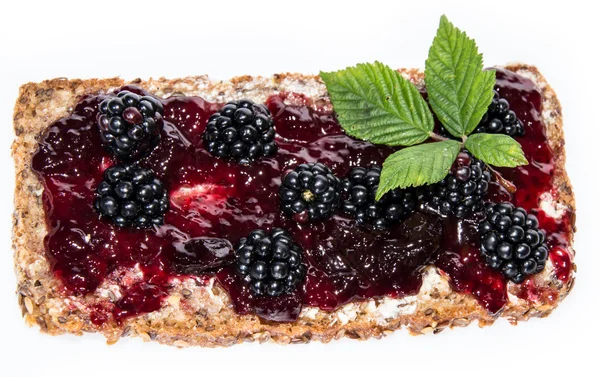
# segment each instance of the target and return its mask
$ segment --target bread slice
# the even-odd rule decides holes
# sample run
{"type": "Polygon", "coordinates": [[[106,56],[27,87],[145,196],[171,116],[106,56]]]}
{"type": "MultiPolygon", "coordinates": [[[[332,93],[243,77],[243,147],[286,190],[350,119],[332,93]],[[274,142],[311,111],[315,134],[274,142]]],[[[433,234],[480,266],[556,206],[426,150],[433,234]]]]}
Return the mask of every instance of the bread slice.
{"type": "MultiPolygon", "coordinates": [[[[307,342],[317,340],[324,342],[345,337],[361,339],[384,336],[404,326],[413,334],[439,333],[446,328],[465,326],[477,319],[480,326],[492,324],[496,319],[480,306],[472,296],[455,292],[451,289],[445,276],[432,265],[425,270],[423,284],[418,294],[400,299],[381,298],[351,303],[329,313],[315,308],[304,308],[298,321],[294,323],[266,323],[254,315],[239,315],[234,312],[227,293],[212,280],[207,286],[198,286],[192,278],[175,279],[168,297],[160,310],[128,319],[121,327],[111,323],[96,327],[91,323],[86,306],[93,301],[114,299],[109,278],[93,294],[85,297],[68,296],[51,272],[51,267],[45,255],[43,241],[47,231],[42,200],[43,185],[30,167],[40,134],[54,121],[68,114],[81,96],[90,93],[104,93],[128,83],[120,78],[80,80],[59,78],[38,83],[29,83],[21,87],[14,113],[15,139],[12,150],[16,168],[16,178],[13,244],[18,285],[18,301],[27,323],[37,325],[48,334],[102,332],[110,344],[122,337],[135,336],[177,346],[227,346],[246,341],[274,341],[282,344],[307,342]]],[[[300,93],[313,100],[314,105],[329,107],[326,89],[318,76],[295,74],[279,74],[272,77],[238,77],[229,81],[213,82],[206,76],[169,79],[134,80],[130,82],[147,90],[160,97],[179,95],[197,95],[216,102],[247,98],[262,102],[270,95],[283,91],[300,93]]],[[[535,67],[524,65],[510,65],[505,68],[532,79],[543,95],[543,121],[556,161],[553,197],[544,199],[543,208],[552,215],[560,214],[566,210],[575,211],[575,203],[571,185],[565,171],[565,157],[561,107],[553,90],[535,67]]],[[[514,323],[534,317],[544,317],[550,314],[574,286],[575,263],[566,284],[557,278],[549,260],[544,271],[535,277],[536,286],[548,289],[555,294],[542,295],[535,301],[519,299],[516,295],[517,286],[509,282],[509,301],[500,316],[514,323]]],[[[423,86],[423,72],[413,69],[399,70],[406,77],[418,85],[423,86]]],[[[574,257],[574,250],[569,246],[569,253],[574,257]]]]}

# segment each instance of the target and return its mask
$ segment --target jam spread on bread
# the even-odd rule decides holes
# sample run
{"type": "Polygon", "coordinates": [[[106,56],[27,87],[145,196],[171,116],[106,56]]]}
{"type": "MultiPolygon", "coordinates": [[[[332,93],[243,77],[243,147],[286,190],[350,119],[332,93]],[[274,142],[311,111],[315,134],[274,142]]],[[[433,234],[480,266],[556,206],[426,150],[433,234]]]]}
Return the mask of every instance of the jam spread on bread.
{"type": "MultiPolygon", "coordinates": [[[[288,104],[289,92],[270,96],[264,104],[236,103],[229,109],[199,97],[177,96],[158,100],[134,85],[120,89],[131,93],[123,101],[132,101],[139,113],[109,102],[117,95],[84,96],[70,115],[51,124],[42,138],[31,165],[44,183],[44,204],[48,233],[45,239],[45,252],[68,294],[83,295],[96,291],[107,278],[120,286],[120,296],[91,306],[92,322],[122,321],[132,316],[158,310],[168,293],[172,279],[195,277],[197,284],[207,284],[212,276],[228,292],[235,310],[242,315],[254,313],[270,321],[295,322],[304,306],[332,310],[350,302],[385,296],[399,298],[419,292],[425,266],[436,266],[455,291],[471,294],[492,314],[500,313],[508,299],[506,275],[485,262],[481,252],[479,225],[486,216],[484,212],[467,212],[462,219],[417,207],[379,228],[362,224],[353,216],[341,210],[343,200],[324,207],[324,216],[298,217],[292,207],[296,193],[291,192],[289,212],[282,211],[280,188],[286,175],[302,164],[320,163],[327,167],[314,174],[336,178],[315,188],[322,203],[330,203],[325,190],[342,190],[340,182],[353,168],[379,166],[396,148],[372,144],[346,136],[332,111],[317,107],[306,98],[304,105],[288,104]],[[136,221],[144,226],[128,227],[126,220],[113,222],[111,202],[102,214],[95,207],[99,186],[106,178],[106,169],[125,163],[136,167],[130,171],[146,171],[167,190],[169,202],[157,221],[139,219],[146,198],[129,199],[129,190],[140,195],[145,181],[138,186],[132,175],[121,188],[123,201],[116,204],[136,211],[136,221]],[[247,246],[249,258],[260,252],[258,242],[290,242],[276,262],[242,263],[256,270],[240,272],[239,260],[244,260],[242,248],[247,246]],[[207,124],[214,129],[215,138],[231,137],[231,144],[210,144],[213,139],[205,135],[207,124]],[[120,119],[130,118],[129,126],[110,122],[111,106],[120,119]],[[252,244],[250,236],[256,229],[267,231],[252,244]],[[231,122],[212,115],[231,111],[231,122]],[[134,149],[135,157],[126,161],[122,154],[134,149]],[[285,229],[286,235],[282,240],[272,229],[285,229]],[[126,270],[137,270],[136,279],[128,278],[126,270]],[[150,126],[134,126],[137,118],[150,126]],[[286,278],[294,268],[295,278],[286,278]],[[292,259],[297,251],[301,261],[292,259]],[[153,127],[160,123],[159,135],[153,127]]],[[[539,209],[539,196],[553,190],[554,158],[541,120],[541,93],[529,79],[499,68],[495,88],[521,122],[525,130],[515,139],[521,144],[529,165],[496,169],[517,188],[511,193],[491,175],[486,201],[509,202],[537,217],[558,278],[567,282],[571,268],[567,249],[573,222],[569,210],[557,221],[539,209]]],[[[532,299],[537,294],[528,279],[524,281],[521,298],[532,299]]]]}

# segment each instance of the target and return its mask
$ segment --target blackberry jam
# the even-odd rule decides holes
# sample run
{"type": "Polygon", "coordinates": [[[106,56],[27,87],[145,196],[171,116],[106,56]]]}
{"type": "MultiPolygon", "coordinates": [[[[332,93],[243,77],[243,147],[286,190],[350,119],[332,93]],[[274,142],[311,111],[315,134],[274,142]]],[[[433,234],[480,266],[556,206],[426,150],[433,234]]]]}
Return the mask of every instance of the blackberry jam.
{"type": "MultiPolygon", "coordinates": [[[[138,161],[142,168],[151,169],[169,192],[170,204],[163,223],[146,230],[122,229],[100,218],[93,208],[95,191],[102,179],[104,169],[117,163],[103,148],[96,122],[98,106],[106,96],[90,96],[83,98],[70,115],[50,125],[42,138],[31,165],[44,184],[44,202],[48,232],[45,241],[45,249],[55,274],[71,294],[84,295],[95,291],[107,278],[113,280],[122,271],[134,268],[142,271],[134,283],[120,278],[122,297],[115,302],[92,307],[92,321],[97,324],[109,321],[121,322],[131,316],[158,310],[166,297],[172,277],[193,276],[204,282],[213,275],[229,294],[238,313],[255,313],[269,320],[288,322],[295,321],[304,305],[331,311],[348,302],[383,296],[400,297],[417,293],[421,287],[423,266],[434,264],[448,276],[454,290],[471,294],[491,313],[498,313],[507,302],[506,278],[486,265],[479,255],[478,217],[473,214],[459,220],[418,212],[383,230],[366,229],[341,212],[324,221],[299,223],[281,213],[278,194],[282,176],[301,163],[320,162],[330,167],[337,176],[343,177],[355,166],[379,165],[396,149],[353,139],[345,134],[330,111],[314,110],[308,99],[305,105],[286,105],[287,92],[269,97],[266,104],[273,116],[279,150],[275,155],[263,158],[248,166],[215,157],[204,148],[202,136],[210,115],[218,111],[221,106],[198,97],[175,97],[163,100],[164,120],[159,145],[138,161]],[[286,229],[303,250],[307,268],[305,281],[297,290],[277,297],[255,297],[235,272],[233,246],[255,228],[270,229],[274,227],[286,229]]],[[[519,189],[512,195],[495,182],[490,183],[489,200],[509,201],[539,216],[538,199],[540,194],[551,191],[555,163],[541,121],[541,96],[532,82],[509,71],[498,69],[496,88],[526,127],[526,136],[519,139],[530,164],[513,169],[501,169],[502,175],[519,189]]],[[[564,218],[557,221],[545,217],[540,226],[552,232],[550,258],[562,270],[561,278],[568,279],[570,260],[564,251],[573,230],[571,218],[568,212],[564,218]]],[[[121,89],[145,95],[139,88],[127,86],[121,89]]]]}

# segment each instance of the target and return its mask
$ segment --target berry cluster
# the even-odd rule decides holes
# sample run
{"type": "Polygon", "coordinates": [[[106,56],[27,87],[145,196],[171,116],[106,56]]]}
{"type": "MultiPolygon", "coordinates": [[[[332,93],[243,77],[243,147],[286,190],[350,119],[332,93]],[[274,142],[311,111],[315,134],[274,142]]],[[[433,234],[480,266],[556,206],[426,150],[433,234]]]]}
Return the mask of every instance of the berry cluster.
{"type": "Polygon", "coordinates": [[[210,117],[203,136],[203,140],[207,149],[211,154],[220,158],[236,160],[238,163],[246,165],[264,156],[273,156],[277,151],[278,147],[274,140],[275,132],[271,115],[267,107],[261,104],[256,104],[249,100],[243,100],[229,102],[216,113],[210,117]]]}
{"type": "Polygon", "coordinates": [[[524,136],[525,130],[523,123],[518,119],[514,111],[510,110],[508,101],[505,99],[500,97],[498,92],[494,90],[494,97],[486,113],[483,117],[480,123],[474,132],[479,133],[502,133],[511,136],[524,136]]]}
{"type": "Polygon", "coordinates": [[[515,283],[521,283],[527,276],[542,272],[549,253],[544,230],[538,229],[538,219],[533,215],[528,213],[522,208],[516,208],[509,202],[496,203],[490,203],[486,205],[486,220],[480,223],[481,246],[480,250],[488,265],[495,269],[502,271],[503,275],[515,283]]]}
{"type": "Polygon", "coordinates": [[[449,174],[441,181],[425,188],[425,195],[429,201],[429,205],[438,210],[444,215],[453,214],[459,218],[464,218],[467,214],[479,211],[483,208],[483,199],[487,193],[491,175],[485,168],[485,164],[466,153],[460,153],[453,165],[449,174]]]}
{"type": "Polygon", "coordinates": [[[418,204],[417,196],[413,189],[395,189],[387,193],[378,201],[375,200],[381,173],[381,167],[377,166],[373,166],[368,169],[363,167],[356,167],[352,169],[342,184],[345,195],[345,199],[342,205],[342,209],[345,213],[353,216],[360,224],[371,225],[378,229],[382,229],[405,218],[409,215],[414,212],[418,204]]]}
{"type": "Polygon", "coordinates": [[[102,141],[108,150],[117,157],[124,160],[137,159],[150,152],[153,147],[157,145],[160,138],[160,133],[163,123],[163,108],[161,102],[150,96],[141,96],[125,90],[118,93],[116,97],[110,97],[101,102],[99,106],[98,124],[102,141]]]}
{"type": "Polygon", "coordinates": [[[258,296],[279,296],[283,294],[292,292],[304,278],[306,269],[302,262],[302,250],[292,239],[288,232],[280,228],[273,228],[269,234],[260,229],[252,231],[247,237],[240,240],[235,250],[237,272],[242,276],[254,294],[258,296]]]}
{"type": "Polygon", "coordinates": [[[168,194],[160,181],[151,170],[141,168],[136,165],[117,165],[104,170],[104,180],[97,186],[97,195],[94,205],[95,209],[104,217],[108,218],[119,227],[133,226],[139,228],[146,228],[154,224],[159,225],[163,223],[163,218],[169,206],[168,194]]]}
{"type": "Polygon", "coordinates": [[[321,163],[311,163],[307,164],[300,164],[295,169],[284,176],[282,182],[279,193],[281,201],[281,207],[283,212],[287,215],[291,216],[298,215],[298,220],[302,220],[305,214],[311,221],[316,220],[325,219],[331,216],[339,206],[340,202],[340,194],[341,182],[333,173],[330,168],[321,163]]]}

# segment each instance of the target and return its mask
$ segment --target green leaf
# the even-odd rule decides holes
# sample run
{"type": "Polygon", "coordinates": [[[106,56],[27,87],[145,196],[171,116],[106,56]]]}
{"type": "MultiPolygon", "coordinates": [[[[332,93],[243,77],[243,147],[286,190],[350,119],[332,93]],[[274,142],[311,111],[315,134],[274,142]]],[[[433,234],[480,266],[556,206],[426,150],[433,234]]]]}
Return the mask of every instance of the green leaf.
{"type": "Polygon", "coordinates": [[[440,121],[451,134],[460,138],[464,135],[469,135],[477,126],[486,111],[493,98],[493,87],[495,83],[495,70],[483,71],[482,55],[478,51],[475,41],[450,23],[446,16],[442,16],[437,34],[430,49],[425,70],[425,81],[430,104],[440,121]]]}
{"type": "Polygon", "coordinates": [[[434,126],[433,116],[427,104],[416,87],[409,81],[403,78],[398,72],[379,62],[369,64],[362,64],[335,72],[321,72],[320,75],[326,86],[339,122],[348,135],[377,144],[409,146],[425,141],[428,137],[434,126]]]}
{"type": "Polygon", "coordinates": [[[477,158],[490,165],[501,167],[514,167],[529,164],[519,143],[510,136],[499,134],[492,134],[480,133],[469,136],[465,143],[465,147],[477,158]]]}
{"type": "Polygon", "coordinates": [[[402,149],[389,156],[384,162],[379,185],[376,196],[377,201],[387,192],[396,188],[403,188],[411,186],[419,186],[434,183],[443,179],[447,174],[461,149],[461,143],[453,140],[446,140],[448,141],[435,142],[423,144],[402,149]]]}

